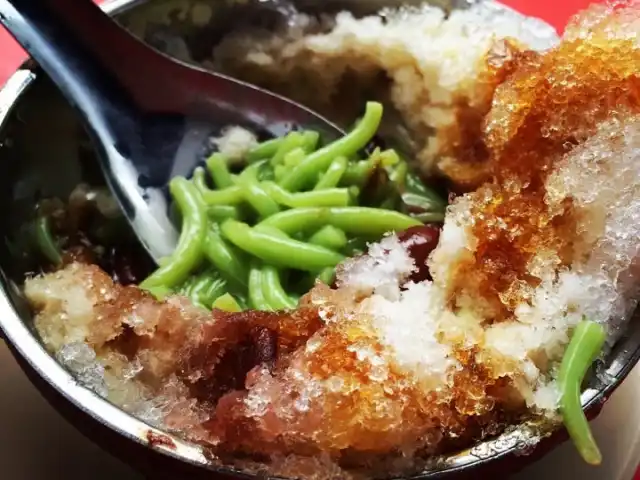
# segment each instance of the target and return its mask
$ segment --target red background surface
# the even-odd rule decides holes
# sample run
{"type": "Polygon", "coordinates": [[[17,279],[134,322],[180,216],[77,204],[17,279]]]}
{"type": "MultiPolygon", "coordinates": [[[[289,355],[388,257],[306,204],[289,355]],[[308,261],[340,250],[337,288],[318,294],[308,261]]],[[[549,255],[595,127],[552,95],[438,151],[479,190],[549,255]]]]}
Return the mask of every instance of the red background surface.
{"type": "MultiPolygon", "coordinates": [[[[588,0],[501,0],[506,4],[528,15],[539,17],[551,24],[561,33],[568,19],[579,10],[584,8],[591,2],[588,0]]],[[[20,64],[25,59],[25,55],[21,48],[17,46],[5,31],[0,30],[0,85],[2,85],[10,75],[20,64]]],[[[640,480],[640,470],[635,476],[634,480],[640,480]]]]}

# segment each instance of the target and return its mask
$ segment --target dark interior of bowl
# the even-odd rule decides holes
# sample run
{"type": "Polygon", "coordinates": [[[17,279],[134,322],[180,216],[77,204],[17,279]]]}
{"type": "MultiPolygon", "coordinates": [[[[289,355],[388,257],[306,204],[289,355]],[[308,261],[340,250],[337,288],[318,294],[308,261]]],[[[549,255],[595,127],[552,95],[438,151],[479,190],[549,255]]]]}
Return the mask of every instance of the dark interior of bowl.
{"type": "MultiPolygon", "coordinates": [[[[75,114],[44,76],[38,75],[37,79],[20,98],[7,119],[0,134],[0,235],[3,241],[0,247],[0,268],[4,277],[4,284],[15,308],[28,325],[31,321],[31,316],[20,296],[18,287],[26,276],[38,268],[39,260],[19,245],[19,230],[33,218],[35,206],[41,198],[54,197],[67,199],[72,190],[81,182],[103,186],[102,177],[89,141],[75,114]]],[[[486,442],[471,450],[438,462],[434,471],[426,474],[421,478],[462,477],[479,478],[479,471],[472,467],[485,466],[483,477],[491,471],[504,473],[522,466],[543,453],[565,437],[560,431],[534,451],[535,455],[527,457],[513,454],[532,451],[525,438],[515,430],[494,441],[486,442]],[[496,462],[497,458],[507,462],[496,462]]],[[[588,411],[591,416],[596,415],[601,405],[625,377],[640,357],[640,322],[632,322],[626,336],[620,340],[604,361],[598,365],[583,399],[587,399],[588,411]]],[[[207,46],[202,48],[203,53],[213,45],[222,33],[210,24],[190,33],[193,42],[207,46]]],[[[249,21],[265,21],[265,16],[255,15],[249,21]]],[[[310,8],[314,8],[317,2],[309,2],[310,8]]]]}

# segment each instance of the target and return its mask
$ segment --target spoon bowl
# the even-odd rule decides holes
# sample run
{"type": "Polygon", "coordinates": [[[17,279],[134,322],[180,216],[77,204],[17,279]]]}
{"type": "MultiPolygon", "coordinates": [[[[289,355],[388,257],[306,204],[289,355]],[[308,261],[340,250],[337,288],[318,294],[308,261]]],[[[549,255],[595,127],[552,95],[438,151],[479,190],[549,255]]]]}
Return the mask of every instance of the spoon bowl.
{"type": "Polygon", "coordinates": [[[211,150],[210,139],[221,134],[225,126],[238,125],[248,129],[263,139],[280,135],[297,128],[317,130],[326,141],[344,134],[339,128],[310,110],[282,97],[223,75],[212,73],[178,61],[156,51],[132,36],[89,0],[0,0],[0,22],[39,64],[80,114],[98,150],[98,157],[108,184],[141,242],[155,261],[173,253],[178,235],[170,220],[166,185],[173,176],[190,174],[211,150]]]}

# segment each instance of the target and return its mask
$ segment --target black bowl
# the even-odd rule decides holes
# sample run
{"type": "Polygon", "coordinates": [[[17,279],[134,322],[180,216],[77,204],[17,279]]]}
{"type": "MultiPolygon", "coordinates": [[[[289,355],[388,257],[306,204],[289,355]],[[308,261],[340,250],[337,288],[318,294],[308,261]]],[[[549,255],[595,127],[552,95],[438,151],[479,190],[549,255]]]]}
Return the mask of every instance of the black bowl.
{"type": "MultiPolygon", "coordinates": [[[[0,92],[0,235],[4,240],[0,246],[0,327],[15,357],[29,378],[53,406],[91,440],[151,478],[249,478],[255,477],[220,465],[198,446],[163,433],[128,415],[82,386],[44,350],[34,332],[31,315],[18,289],[31,264],[30,259],[12,255],[7,243],[30,216],[39,198],[46,196],[65,198],[80,181],[101,182],[100,174],[86,141],[86,136],[74,113],[44,75],[28,62],[14,75],[0,92]]],[[[181,38],[194,50],[208,51],[233,22],[224,21],[240,7],[243,21],[277,21],[278,9],[268,2],[250,2],[239,7],[212,0],[155,0],[150,3],[132,0],[108,1],[106,8],[136,32],[149,36],[159,49],[168,45],[167,38],[181,38]],[[196,4],[215,4],[216,12],[206,25],[196,25],[178,13],[196,4]],[[162,41],[158,40],[157,32],[163,32],[162,41]]],[[[540,457],[566,439],[566,432],[561,429],[543,435],[535,425],[524,424],[513,428],[498,437],[481,443],[465,451],[435,459],[432,466],[414,478],[429,479],[504,478],[540,457]]],[[[601,364],[581,399],[589,418],[597,416],[604,402],[621,383],[640,357],[640,322],[631,322],[629,330],[601,364]]],[[[373,10],[394,2],[382,0],[361,1],[355,0],[306,0],[298,2],[302,8],[323,10],[346,7],[352,10],[373,10]]],[[[463,2],[445,2],[449,6],[461,8],[463,2]]]]}

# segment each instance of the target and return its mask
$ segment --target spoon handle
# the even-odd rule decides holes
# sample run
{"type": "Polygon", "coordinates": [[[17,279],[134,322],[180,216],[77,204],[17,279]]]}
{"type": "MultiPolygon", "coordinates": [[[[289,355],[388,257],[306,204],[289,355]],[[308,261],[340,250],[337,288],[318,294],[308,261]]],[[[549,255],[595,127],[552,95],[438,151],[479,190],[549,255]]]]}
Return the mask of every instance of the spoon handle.
{"type": "MultiPolygon", "coordinates": [[[[101,95],[107,98],[127,93],[132,101],[143,110],[158,110],[157,99],[162,98],[167,82],[153,74],[162,71],[166,75],[166,68],[171,62],[168,58],[155,54],[146,46],[118,25],[90,0],[0,0],[0,22],[42,67],[66,96],[81,94],[92,96],[101,95]]],[[[160,105],[161,110],[172,110],[171,105],[160,105]]]]}
{"type": "MultiPolygon", "coordinates": [[[[153,130],[142,120],[148,112],[144,110],[146,97],[140,95],[144,92],[144,79],[154,77],[139,74],[144,65],[138,65],[131,74],[127,69],[131,68],[127,49],[142,52],[146,47],[122,29],[89,0],[0,0],[0,21],[43,69],[81,116],[85,127],[92,138],[107,182],[126,215],[134,225],[142,224],[151,233],[144,237],[166,238],[173,227],[167,222],[163,223],[148,213],[150,209],[146,204],[145,187],[140,185],[140,178],[145,172],[143,168],[154,153],[153,130]],[[132,82],[136,73],[142,78],[137,84],[132,82]]],[[[166,209],[160,198],[156,203],[159,210],[166,209]]],[[[158,57],[151,49],[149,57],[158,57]]],[[[133,226],[138,230],[143,231],[143,227],[133,226]]],[[[164,246],[160,240],[155,243],[164,246]]]]}

